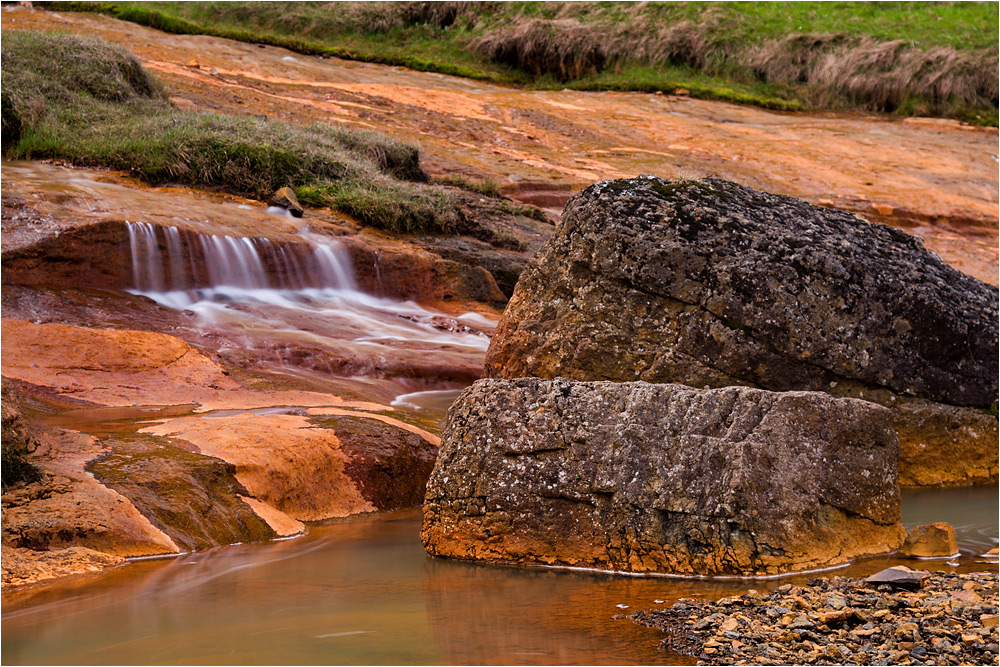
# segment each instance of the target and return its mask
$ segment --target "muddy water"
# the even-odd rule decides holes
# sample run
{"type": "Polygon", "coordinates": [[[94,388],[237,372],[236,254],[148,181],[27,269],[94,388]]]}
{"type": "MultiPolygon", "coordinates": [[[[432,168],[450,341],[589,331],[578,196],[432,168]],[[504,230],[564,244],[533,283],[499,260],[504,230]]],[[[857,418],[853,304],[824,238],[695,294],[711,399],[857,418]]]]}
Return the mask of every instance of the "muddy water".
{"type": "MultiPolygon", "coordinates": [[[[571,571],[498,567],[426,557],[419,542],[420,510],[406,510],[389,514],[360,516],[313,528],[306,538],[220,548],[167,560],[133,562],[102,577],[4,595],[2,662],[8,664],[677,664],[688,659],[657,650],[660,634],[614,617],[669,603],[681,597],[718,597],[755,588],[765,591],[788,581],[803,582],[808,576],[754,582],[694,580],[617,576],[571,571]]],[[[964,571],[996,568],[995,561],[983,564],[976,556],[997,544],[998,522],[995,487],[904,494],[903,517],[907,525],[947,519],[956,524],[962,556],[955,561],[907,562],[911,566],[964,571]]],[[[836,575],[864,576],[897,562],[884,557],[860,562],[836,571],[836,575]]]]}

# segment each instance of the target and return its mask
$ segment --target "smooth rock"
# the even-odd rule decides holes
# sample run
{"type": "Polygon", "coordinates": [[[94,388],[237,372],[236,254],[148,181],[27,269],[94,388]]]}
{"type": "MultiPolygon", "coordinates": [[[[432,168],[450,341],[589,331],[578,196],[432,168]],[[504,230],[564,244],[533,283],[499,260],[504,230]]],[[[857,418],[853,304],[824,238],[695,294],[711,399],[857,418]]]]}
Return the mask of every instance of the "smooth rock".
{"type": "Polygon", "coordinates": [[[287,209],[294,217],[300,218],[303,216],[304,210],[299,203],[295,194],[291,188],[286,186],[279,189],[273,194],[269,200],[269,205],[287,209]]]}
{"type": "Polygon", "coordinates": [[[868,577],[865,581],[871,584],[887,584],[894,587],[912,589],[919,589],[923,583],[930,575],[926,572],[913,570],[904,566],[896,566],[888,568],[868,577]]]}
{"type": "Polygon", "coordinates": [[[895,474],[896,445],[887,410],[869,403],[808,392],[777,393],[738,387],[702,391],[678,385],[524,379],[479,381],[466,390],[451,408],[425,501],[422,537],[429,554],[456,558],[539,563],[640,572],[653,571],[692,574],[765,574],[814,568],[844,562],[856,556],[895,550],[903,539],[895,474]]]}
{"type": "Polygon", "coordinates": [[[862,398],[892,407],[904,449],[902,473],[907,485],[967,484],[997,479],[997,419],[983,412],[997,397],[998,289],[955,271],[909,235],[835,209],[822,209],[792,198],[767,194],[718,179],[673,183],[650,177],[596,183],[569,200],[557,233],[532,259],[520,280],[491,345],[485,367],[487,377],[568,377],[580,380],[678,382],[694,386],[750,385],[778,391],[814,390],[862,398]]]}
{"type": "Polygon", "coordinates": [[[950,524],[943,522],[936,522],[932,524],[917,525],[910,530],[900,551],[900,555],[911,558],[949,558],[959,553],[954,529],[950,524]]]}

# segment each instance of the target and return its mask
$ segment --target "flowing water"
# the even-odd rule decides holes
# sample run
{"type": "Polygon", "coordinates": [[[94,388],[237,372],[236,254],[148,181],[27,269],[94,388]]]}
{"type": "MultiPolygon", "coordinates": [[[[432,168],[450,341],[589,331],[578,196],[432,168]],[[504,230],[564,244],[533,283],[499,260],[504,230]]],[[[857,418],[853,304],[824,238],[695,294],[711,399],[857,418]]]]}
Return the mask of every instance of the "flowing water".
{"type": "MultiPolygon", "coordinates": [[[[372,377],[393,377],[398,388],[450,390],[474,380],[497,321],[476,313],[448,317],[412,302],[374,296],[358,290],[350,257],[334,239],[311,232],[306,226],[298,230],[298,242],[276,242],[269,239],[205,233],[142,222],[128,222],[133,285],[129,291],[195,318],[192,325],[220,340],[219,353],[248,356],[269,366],[269,370],[303,377],[316,372],[359,382],[372,377]]],[[[273,212],[284,217],[283,208],[273,212]]]]}
{"type": "MultiPolygon", "coordinates": [[[[425,555],[419,542],[420,512],[415,509],[386,514],[364,515],[314,527],[306,537],[292,540],[224,547],[167,560],[138,561],[96,578],[4,595],[2,660],[4,664],[679,664],[692,660],[658,650],[661,634],[618,617],[672,602],[681,597],[716,597],[806,580],[810,575],[751,582],[620,576],[540,568],[514,568],[435,559],[425,555]]],[[[906,526],[945,519],[955,523],[962,552],[956,567],[944,561],[906,562],[911,566],[964,571],[996,568],[995,561],[984,564],[976,556],[997,544],[996,488],[975,488],[904,494],[903,515],[906,526]]],[[[866,576],[898,561],[884,558],[862,561],[827,575],[866,576]]]]}
{"type": "MultiPolygon", "coordinates": [[[[164,306],[195,313],[206,325],[222,325],[247,333],[263,329],[297,337],[303,342],[323,345],[348,340],[372,346],[406,343],[457,347],[485,351],[490,341],[484,332],[464,325],[462,332],[448,331],[434,320],[441,316],[416,304],[371,296],[357,290],[349,257],[335,241],[302,231],[307,251],[298,246],[274,243],[267,239],[202,234],[143,223],[128,223],[134,285],[132,292],[152,299],[164,306]]],[[[480,316],[466,320],[489,332],[496,323],[480,316]]]]}

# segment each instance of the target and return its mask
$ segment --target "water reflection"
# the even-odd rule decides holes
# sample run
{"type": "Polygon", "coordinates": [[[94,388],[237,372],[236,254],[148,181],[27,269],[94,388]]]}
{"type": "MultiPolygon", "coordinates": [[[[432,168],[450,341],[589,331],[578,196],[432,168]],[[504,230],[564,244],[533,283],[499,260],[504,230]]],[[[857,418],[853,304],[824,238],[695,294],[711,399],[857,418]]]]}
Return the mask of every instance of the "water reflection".
{"type": "MultiPolygon", "coordinates": [[[[420,510],[412,509],[387,514],[359,516],[312,528],[309,536],[293,540],[219,548],[166,561],[136,562],[98,578],[4,594],[2,662],[10,664],[676,664],[688,659],[659,651],[660,633],[618,617],[686,597],[714,598],[755,588],[764,591],[787,582],[804,582],[809,575],[766,581],[716,581],[613,576],[585,572],[501,567],[428,558],[419,543],[420,510]]],[[[976,556],[997,543],[997,489],[984,488],[904,494],[904,522],[910,524],[949,519],[958,525],[962,564],[955,569],[941,561],[918,564],[931,569],[965,570],[997,567],[976,563],[976,556]]],[[[829,574],[863,576],[900,561],[886,558],[863,561],[829,574]]]]}

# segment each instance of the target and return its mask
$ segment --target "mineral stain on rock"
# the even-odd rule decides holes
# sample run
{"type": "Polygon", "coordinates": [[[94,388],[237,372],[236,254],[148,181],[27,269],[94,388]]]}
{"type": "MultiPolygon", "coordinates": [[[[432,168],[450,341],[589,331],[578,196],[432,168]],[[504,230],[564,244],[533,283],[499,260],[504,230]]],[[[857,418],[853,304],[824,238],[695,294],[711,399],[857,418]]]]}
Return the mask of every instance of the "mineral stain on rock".
{"type": "Polygon", "coordinates": [[[184,549],[193,550],[240,542],[259,541],[274,538],[275,532],[239,497],[248,493],[234,477],[235,467],[224,461],[164,443],[161,438],[133,435],[104,439],[101,443],[110,448],[110,452],[87,467],[98,480],[128,498],[140,511],[184,549]]]}
{"type": "Polygon", "coordinates": [[[422,539],[429,554],[456,558],[693,575],[765,575],[837,565],[857,556],[895,551],[903,541],[896,468],[899,444],[890,426],[891,412],[874,404],[812,392],[776,393],[741,387],[708,390],[645,383],[581,382],[527,378],[515,380],[481,380],[465,391],[451,409],[435,468],[428,483],[422,539]]]}

